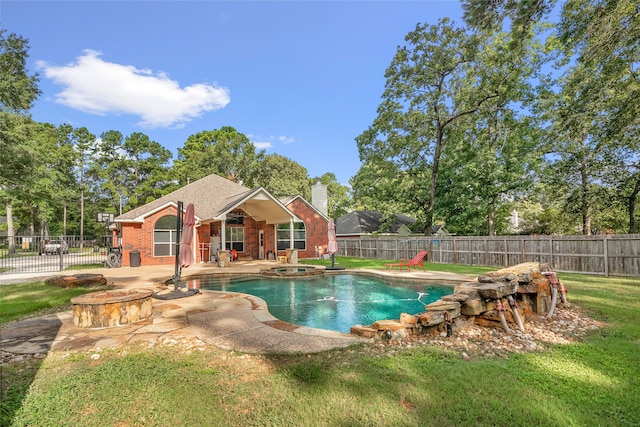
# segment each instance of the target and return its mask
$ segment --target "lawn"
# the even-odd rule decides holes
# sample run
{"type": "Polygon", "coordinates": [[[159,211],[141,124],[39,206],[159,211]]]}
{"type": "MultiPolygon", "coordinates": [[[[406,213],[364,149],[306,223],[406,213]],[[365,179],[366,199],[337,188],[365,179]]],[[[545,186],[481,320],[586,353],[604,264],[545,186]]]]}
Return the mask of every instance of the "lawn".
{"type": "MultiPolygon", "coordinates": [[[[539,353],[512,354],[507,358],[464,359],[457,353],[427,346],[375,353],[368,345],[318,354],[282,355],[270,356],[246,354],[209,347],[195,351],[188,343],[150,348],[143,343],[118,349],[81,352],[53,352],[46,358],[13,363],[2,366],[2,400],[0,425],[21,426],[236,426],[485,426],[623,426],[640,425],[640,324],[640,282],[636,279],[560,274],[560,278],[569,289],[569,299],[593,317],[606,322],[607,326],[590,334],[585,341],[550,347],[539,353]]],[[[430,269],[475,274],[488,270],[456,266],[429,265],[430,269]]],[[[343,266],[375,267],[380,261],[357,260],[340,257],[337,262],[343,266]]]]}

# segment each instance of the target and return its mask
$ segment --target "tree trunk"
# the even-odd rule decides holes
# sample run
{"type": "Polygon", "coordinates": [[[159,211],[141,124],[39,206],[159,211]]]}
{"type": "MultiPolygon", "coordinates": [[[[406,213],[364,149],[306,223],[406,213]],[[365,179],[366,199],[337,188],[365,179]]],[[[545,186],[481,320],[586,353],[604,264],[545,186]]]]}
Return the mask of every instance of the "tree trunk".
{"type": "Polygon", "coordinates": [[[495,228],[495,210],[494,205],[492,202],[489,207],[488,218],[488,235],[490,236],[494,236],[496,235],[495,228]]]}
{"type": "Polygon", "coordinates": [[[629,198],[627,207],[629,216],[629,234],[635,234],[637,231],[637,227],[636,220],[635,211],[638,195],[640,192],[640,176],[636,181],[633,192],[629,198]]]}
{"type": "Polygon", "coordinates": [[[9,197],[6,202],[7,231],[8,243],[8,253],[12,254],[16,253],[16,247],[15,230],[13,221],[12,208],[12,201],[9,197]]]}
{"type": "Polygon", "coordinates": [[[433,227],[433,210],[435,205],[435,201],[439,168],[439,164],[442,153],[442,149],[445,142],[442,128],[439,128],[438,133],[435,150],[434,150],[430,189],[430,196],[426,214],[425,235],[431,235],[433,227]]]}
{"type": "Polygon", "coordinates": [[[82,188],[81,191],[81,202],[80,223],[80,246],[79,244],[80,249],[83,249],[84,235],[84,188],[82,188]]]}
{"type": "Polygon", "coordinates": [[[66,198],[63,202],[63,235],[67,236],[67,229],[66,231],[67,225],[67,207],[66,198]]]}
{"type": "Polygon", "coordinates": [[[584,235],[591,235],[591,216],[589,202],[589,186],[587,169],[585,165],[582,165],[580,169],[581,171],[581,207],[583,227],[582,231],[584,235]]]}

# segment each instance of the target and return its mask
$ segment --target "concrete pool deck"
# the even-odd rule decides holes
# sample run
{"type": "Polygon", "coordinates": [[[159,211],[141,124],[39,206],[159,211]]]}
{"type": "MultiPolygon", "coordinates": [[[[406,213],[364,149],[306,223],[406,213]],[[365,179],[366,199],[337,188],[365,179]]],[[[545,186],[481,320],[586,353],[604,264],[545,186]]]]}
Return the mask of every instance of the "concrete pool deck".
{"type": "MultiPolygon", "coordinates": [[[[46,353],[51,350],[83,350],[111,348],[130,343],[191,339],[196,338],[208,344],[225,349],[251,353],[313,353],[349,346],[364,340],[358,336],[294,325],[272,317],[264,301],[252,295],[211,291],[202,291],[196,295],[168,300],[153,299],[153,318],[132,325],[95,329],[74,327],[71,310],[10,323],[0,330],[0,349],[9,353],[22,354],[46,353]]],[[[117,289],[144,289],[160,293],[167,290],[165,283],[174,275],[174,266],[142,266],[111,269],[106,268],[78,271],[77,274],[102,274],[117,289]]],[[[274,261],[239,261],[232,263],[230,267],[220,268],[214,263],[197,264],[184,269],[181,276],[184,282],[202,275],[231,276],[241,274],[259,274],[261,270],[282,265],[274,261]]],[[[456,284],[471,280],[469,276],[443,272],[421,271],[352,270],[357,272],[404,279],[427,280],[431,282],[456,284]]],[[[73,276],[72,271],[61,274],[1,276],[0,283],[16,283],[54,276],[73,276]]],[[[343,270],[338,273],[349,273],[351,270],[343,270]]],[[[304,266],[303,260],[295,266],[304,266]]]]}

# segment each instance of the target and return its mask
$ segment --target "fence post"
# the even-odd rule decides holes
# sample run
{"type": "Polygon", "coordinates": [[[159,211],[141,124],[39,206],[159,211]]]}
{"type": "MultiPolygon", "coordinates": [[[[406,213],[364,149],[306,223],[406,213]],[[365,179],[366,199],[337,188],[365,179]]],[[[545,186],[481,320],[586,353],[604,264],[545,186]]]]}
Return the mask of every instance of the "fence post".
{"type": "Polygon", "coordinates": [[[61,235],[60,238],[59,258],[60,266],[59,271],[63,271],[64,269],[64,252],[63,248],[64,236],[61,235]]]}
{"type": "Polygon", "coordinates": [[[608,235],[604,235],[603,242],[604,265],[604,272],[605,276],[609,276],[608,261],[608,235]]]}

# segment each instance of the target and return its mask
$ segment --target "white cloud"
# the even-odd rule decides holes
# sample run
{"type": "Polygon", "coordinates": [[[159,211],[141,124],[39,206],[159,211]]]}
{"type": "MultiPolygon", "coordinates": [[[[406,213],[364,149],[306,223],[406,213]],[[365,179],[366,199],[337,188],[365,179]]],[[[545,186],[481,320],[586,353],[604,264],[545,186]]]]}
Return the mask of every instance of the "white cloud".
{"type": "Polygon", "coordinates": [[[278,139],[278,141],[283,143],[285,144],[289,144],[295,142],[295,139],[291,137],[280,136],[276,138],[278,139]]]}
{"type": "Polygon", "coordinates": [[[224,108],[230,101],[228,88],[199,83],[181,88],[178,82],[170,79],[162,72],[154,74],[150,69],[138,69],[133,66],[106,62],[99,58],[100,52],[86,49],[75,63],[64,66],[53,66],[41,61],[37,65],[44,70],[44,75],[65,88],[56,95],[57,102],[75,109],[98,115],[116,114],[131,114],[141,117],[140,125],[151,128],[180,126],[206,112],[224,108]]]}
{"type": "Polygon", "coordinates": [[[273,144],[270,142],[264,142],[252,141],[253,145],[258,149],[269,149],[273,147],[273,144]]]}

